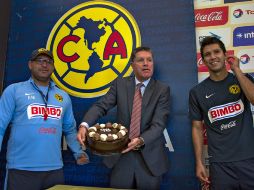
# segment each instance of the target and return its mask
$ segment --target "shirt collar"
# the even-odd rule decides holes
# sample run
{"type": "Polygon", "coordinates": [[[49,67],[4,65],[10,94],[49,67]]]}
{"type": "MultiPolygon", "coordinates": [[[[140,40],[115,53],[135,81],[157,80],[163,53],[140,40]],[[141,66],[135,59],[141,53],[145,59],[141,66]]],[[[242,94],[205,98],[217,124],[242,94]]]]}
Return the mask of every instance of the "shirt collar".
{"type": "MultiPolygon", "coordinates": [[[[50,87],[54,87],[55,85],[55,84],[51,79],[50,81],[50,87]]],[[[35,83],[32,77],[30,77],[29,82],[30,82],[34,84],[35,84],[35,83]]]]}
{"type": "MultiPolygon", "coordinates": [[[[148,84],[151,78],[148,79],[142,82],[145,87],[147,87],[148,84]]],[[[135,84],[138,85],[136,84],[141,83],[135,76],[135,84]]]]}

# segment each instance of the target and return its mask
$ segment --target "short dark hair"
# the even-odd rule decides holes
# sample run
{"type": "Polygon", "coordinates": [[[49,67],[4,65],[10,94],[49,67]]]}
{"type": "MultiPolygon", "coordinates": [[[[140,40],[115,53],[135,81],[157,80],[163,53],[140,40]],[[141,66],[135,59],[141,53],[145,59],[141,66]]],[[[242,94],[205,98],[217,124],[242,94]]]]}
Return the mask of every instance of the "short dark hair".
{"type": "Polygon", "coordinates": [[[225,55],[226,51],[226,49],[224,43],[219,39],[216,37],[208,36],[204,38],[201,42],[200,51],[202,59],[204,59],[203,51],[205,46],[213,44],[218,44],[220,48],[221,48],[225,55]]]}
{"type": "Polygon", "coordinates": [[[131,63],[133,63],[137,53],[141,51],[145,51],[153,53],[152,52],[152,51],[150,47],[140,46],[142,47],[138,47],[133,50],[130,58],[131,63]]]}

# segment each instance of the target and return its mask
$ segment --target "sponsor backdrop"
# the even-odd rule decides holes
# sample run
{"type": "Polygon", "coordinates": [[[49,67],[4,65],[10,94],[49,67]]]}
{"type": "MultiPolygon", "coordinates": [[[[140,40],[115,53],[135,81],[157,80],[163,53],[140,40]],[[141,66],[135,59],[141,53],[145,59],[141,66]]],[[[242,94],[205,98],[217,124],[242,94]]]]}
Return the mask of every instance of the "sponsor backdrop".
{"type": "MultiPolygon", "coordinates": [[[[48,1],[36,0],[12,0],[9,38],[4,83],[4,87],[19,81],[27,80],[30,75],[27,64],[32,50],[41,47],[46,47],[53,52],[55,59],[55,71],[52,78],[58,86],[70,94],[76,119],[78,124],[87,110],[97,99],[108,91],[111,82],[118,76],[122,77],[129,76],[132,72],[129,61],[132,49],[140,45],[149,46],[153,49],[155,61],[155,77],[171,86],[171,115],[167,128],[164,132],[165,140],[165,148],[168,153],[170,164],[170,169],[163,177],[161,189],[188,190],[199,189],[199,184],[195,176],[194,158],[191,137],[191,127],[188,118],[188,91],[197,83],[196,52],[193,0],[182,0],[172,1],[166,0],[90,1],[70,0],[66,1],[60,0],[48,1]]],[[[63,149],[64,169],[67,185],[109,187],[109,170],[102,163],[102,158],[92,154],[87,150],[90,157],[91,163],[83,166],[77,166],[63,139],[63,149]]],[[[5,136],[0,159],[0,188],[3,188],[3,184],[5,172],[5,159],[8,130],[5,136]]],[[[115,121],[115,110],[111,110],[100,122],[115,121]]],[[[221,6],[214,17],[217,21],[220,16],[220,12],[230,10],[225,6],[221,6]]],[[[251,27],[246,24],[243,32],[251,31],[251,27]]],[[[245,54],[250,53],[252,49],[246,49],[245,54]]],[[[219,32],[228,32],[227,27],[219,32]]],[[[234,44],[241,44],[243,41],[235,41],[234,44]]],[[[235,28],[236,33],[241,29],[235,28]]],[[[41,150],[46,154],[48,150],[41,150]]]]}
{"type": "MultiPolygon", "coordinates": [[[[198,78],[199,83],[209,75],[208,70],[202,61],[200,53],[200,42],[204,37],[209,36],[214,36],[222,40],[225,44],[226,49],[228,54],[235,55],[240,59],[240,68],[246,73],[253,75],[254,71],[254,0],[194,0],[195,16],[196,38],[197,56],[198,78]]],[[[203,159],[207,169],[208,174],[209,172],[208,168],[209,164],[207,150],[206,129],[204,125],[204,152],[203,159]]],[[[207,188],[204,184],[203,189],[207,188]]],[[[228,70],[231,68],[227,65],[228,70]]]]}

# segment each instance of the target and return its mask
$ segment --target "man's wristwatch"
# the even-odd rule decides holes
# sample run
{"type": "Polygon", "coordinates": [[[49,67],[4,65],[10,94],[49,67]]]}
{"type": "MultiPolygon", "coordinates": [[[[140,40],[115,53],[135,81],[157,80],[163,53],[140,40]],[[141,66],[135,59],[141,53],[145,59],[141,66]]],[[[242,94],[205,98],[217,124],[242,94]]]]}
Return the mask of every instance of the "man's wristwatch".
{"type": "Polygon", "coordinates": [[[82,128],[82,127],[86,129],[87,131],[88,127],[87,125],[89,125],[85,122],[82,122],[79,126],[78,129],[82,128]]]}
{"type": "Polygon", "coordinates": [[[141,143],[140,144],[136,146],[134,150],[140,150],[145,144],[144,139],[142,137],[138,137],[138,139],[139,139],[141,143]]]}
{"type": "Polygon", "coordinates": [[[142,147],[145,143],[143,137],[139,137],[139,139],[141,142],[142,143],[138,146],[142,147]]]}
{"type": "Polygon", "coordinates": [[[79,125],[78,129],[79,128],[85,128],[87,127],[83,125],[79,125]]]}

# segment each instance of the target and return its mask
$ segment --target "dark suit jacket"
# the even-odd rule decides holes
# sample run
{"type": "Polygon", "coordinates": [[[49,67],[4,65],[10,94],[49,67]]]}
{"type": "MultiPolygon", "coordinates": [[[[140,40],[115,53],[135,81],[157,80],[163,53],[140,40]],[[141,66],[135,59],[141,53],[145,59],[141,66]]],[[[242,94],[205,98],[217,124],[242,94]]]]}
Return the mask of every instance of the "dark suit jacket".
{"type": "MultiPolygon", "coordinates": [[[[159,176],[167,171],[169,165],[167,155],[165,151],[165,145],[163,131],[167,125],[167,122],[169,114],[169,106],[170,90],[168,86],[156,80],[151,79],[148,84],[143,95],[142,102],[141,131],[141,136],[145,140],[145,145],[141,152],[145,162],[151,172],[155,176],[159,176]]],[[[91,107],[85,115],[83,121],[87,122],[91,126],[102,116],[106,115],[107,111],[117,105],[117,122],[128,128],[130,124],[132,109],[135,87],[135,76],[123,78],[118,78],[114,81],[112,83],[110,90],[91,107]]],[[[112,168],[117,162],[121,155],[120,155],[105,157],[104,162],[107,167],[112,168]]],[[[130,164],[129,162],[124,164],[130,164]]]]}

